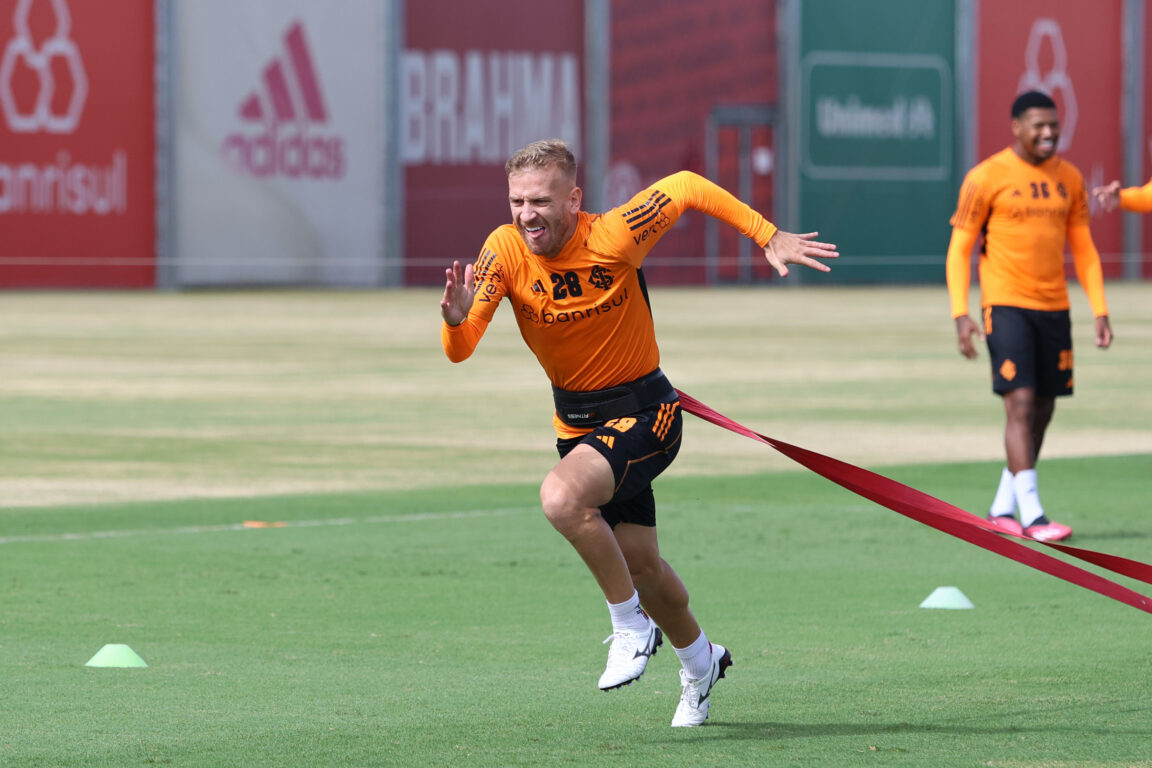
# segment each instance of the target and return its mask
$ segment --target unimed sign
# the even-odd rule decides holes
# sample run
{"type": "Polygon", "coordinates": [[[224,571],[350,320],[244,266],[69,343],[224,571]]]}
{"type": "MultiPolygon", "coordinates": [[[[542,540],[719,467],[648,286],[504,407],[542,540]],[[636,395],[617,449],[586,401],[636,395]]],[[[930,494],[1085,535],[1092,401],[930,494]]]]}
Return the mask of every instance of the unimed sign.
{"type": "Polygon", "coordinates": [[[814,51],[803,60],[805,138],[802,170],[810,179],[919,181],[948,179],[952,172],[952,74],[949,62],[940,56],[852,51],[814,51]]]}
{"type": "Polygon", "coordinates": [[[948,219],[954,205],[957,185],[954,52],[955,8],[952,0],[887,0],[883,3],[862,3],[851,0],[808,0],[800,6],[801,47],[794,86],[798,95],[798,191],[801,231],[820,231],[831,236],[850,258],[835,265],[835,279],[847,282],[933,282],[943,277],[943,257],[949,237],[948,219]]]}
{"type": "Polygon", "coordinates": [[[105,4],[76,0],[0,0],[0,233],[0,288],[151,287],[155,282],[153,52],[153,0],[117,0],[115,13],[109,13],[105,4]]]}

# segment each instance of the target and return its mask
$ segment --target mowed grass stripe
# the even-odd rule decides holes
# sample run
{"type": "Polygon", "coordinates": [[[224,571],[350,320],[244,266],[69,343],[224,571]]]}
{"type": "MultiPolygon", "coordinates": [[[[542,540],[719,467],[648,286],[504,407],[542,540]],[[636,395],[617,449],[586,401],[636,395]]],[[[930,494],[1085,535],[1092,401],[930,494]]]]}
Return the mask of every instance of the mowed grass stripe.
{"type": "MultiPolygon", "coordinates": [[[[129,765],[231,766],[690,765],[1092,766],[1145,768],[1152,704],[1146,615],[954,539],[870,503],[808,472],[736,477],[665,477],[657,483],[662,552],[691,587],[694,609],[712,638],[732,648],[736,664],[714,694],[713,717],[704,728],[681,734],[668,726],[678,693],[676,655],[663,648],[641,681],[610,696],[596,689],[608,626],[603,600],[572,548],[536,513],[428,520],[419,524],[270,529],[244,535],[95,539],[64,548],[54,542],[32,542],[3,549],[4,611],[0,618],[0,765],[104,768],[129,765]],[[127,643],[151,665],[145,670],[91,670],[83,663],[109,642],[127,643]],[[957,585],[976,604],[972,611],[929,611],[917,604],[940,585],[957,585]]],[[[522,484],[319,496],[106,506],[89,520],[113,515],[142,529],[165,519],[341,520],[366,514],[416,515],[477,508],[477,495],[492,491],[492,507],[533,506],[536,485],[522,484]]],[[[1144,511],[1146,455],[1051,461],[1048,504],[1076,529],[1076,544],[1152,560],[1152,529],[1144,511]]],[[[894,478],[973,510],[985,502],[996,463],[896,466],[894,478]]],[[[67,511],[73,524],[95,508],[80,506],[67,511]]],[[[17,517],[35,521],[45,510],[24,508],[17,517]]]]}
{"type": "MultiPolygon", "coordinates": [[[[0,507],[39,506],[440,487],[448,470],[468,473],[452,484],[537,483],[555,460],[548,381],[521,340],[510,310],[501,308],[473,357],[460,365],[447,362],[440,347],[437,291],[413,291],[142,294],[7,294],[0,311],[0,507]]],[[[1002,459],[1003,408],[989,390],[988,360],[968,361],[958,356],[944,288],[822,288],[815,280],[799,288],[688,289],[656,286],[651,293],[664,370],[676,386],[759,432],[869,468],[920,462],[1002,459]]],[[[1152,376],[1152,283],[1108,286],[1116,343],[1105,353],[1093,348],[1088,310],[1078,289],[1072,289],[1077,395],[1060,403],[1044,447],[1044,458],[1152,452],[1152,402],[1145,384],[1152,376]]],[[[770,452],[749,450],[745,440],[689,418],[676,472],[704,476],[792,470],[791,462],[770,452]]]]}
{"type": "Polygon", "coordinates": [[[432,512],[408,515],[283,521],[247,521],[238,523],[218,525],[194,525],[171,528],[144,528],[128,530],[105,530],[48,534],[30,534],[0,537],[0,545],[23,543],[50,543],[147,536],[185,535],[243,531],[267,528],[310,528],[340,526],[410,523],[446,520],[461,520],[529,512],[529,507],[514,509],[483,509],[454,512],[432,512]]]}

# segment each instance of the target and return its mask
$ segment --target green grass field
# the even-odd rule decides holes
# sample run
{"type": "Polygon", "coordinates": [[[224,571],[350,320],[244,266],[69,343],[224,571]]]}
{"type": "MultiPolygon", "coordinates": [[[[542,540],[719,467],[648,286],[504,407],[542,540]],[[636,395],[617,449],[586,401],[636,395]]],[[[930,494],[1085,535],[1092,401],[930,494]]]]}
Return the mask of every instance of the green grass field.
{"type": "MultiPolygon", "coordinates": [[[[967,545],[855,496],[758,445],[686,416],[686,447],[657,487],[663,552],[686,579],[708,635],[732,648],[735,665],[716,690],[709,725],[687,731],[668,727],[678,694],[676,657],[666,645],[639,683],[606,695],[597,689],[609,626],[602,599],[582,564],[536,509],[537,483],[552,462],[547,383],[502,311],[474,359],[453,367],[439,353],[436,293],[14,294],[0,305],[0,766],[313,766],[702,765],[1152,767],[1152,616],[967,545]],[[147,669],[92,669],[84,663],[106,643],[127,643],[149,663],[147,669]],[[975,610],[921,610],[919,602],[943,584],[962,588],[975,610]]],[[[978,513],[985,510],[999,472],[1001,415],[984,366],[957,356],[943,289],[652,290],[665,367],[676,385],[761,432],[859,464],[978,513]]],[[[1078,395],[1059,406],[1040,467],[1042,497],[1053,516],[1074,526],[1076,545],[1152,562],[1152,522],[1146,513],[1148,472],[1152,465],[1152,287],[1109,286],[1116,346],[1093,351],[1083,301],[1074,305],[1078,395]]]]}

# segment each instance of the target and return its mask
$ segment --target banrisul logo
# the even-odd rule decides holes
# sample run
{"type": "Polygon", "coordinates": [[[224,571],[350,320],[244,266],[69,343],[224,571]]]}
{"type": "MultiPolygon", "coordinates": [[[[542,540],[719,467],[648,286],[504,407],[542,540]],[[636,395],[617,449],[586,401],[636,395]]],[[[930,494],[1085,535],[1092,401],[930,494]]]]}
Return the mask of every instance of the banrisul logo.
{"type": "Polygon", "coordinates": [[[237,115],[246,127],[225,137],[221,151],[227,163],[243,172],[262,178],[277,176],[290,178],[339,179],[346,173],[345,139],[329,129],[329,113],[318,71],[301,22],[297,21],[290,26],[283,37],[283,49],[263,67],[258,84],[238,105],[237,115]]]}
{"type": "Polygon", "coordinates": [[[71,134],[76,130],[87,95],[87,78],[78,48],[70,36],[71,17],[65,0],[53,0],[45,6],[51,13],[51,34],[38,43],[30,19],[34,0],[18,0],[13,15],[14,36],[8,41],[0,58],[0,108],[11,131],[18,133],[45,132],[59,134],[71,134]]]}
{"type": "Polygon", "coordinates": [[[12,16],[13,36],[4,44],[0,60],[0,113],[8,130],[18,134],[52,134],[61,138],[54,160],[36,163],[26,158],[12,162],[0,161],[0,214],[46,214],[97,215],[126,214],[128,206],[127,187],[128,154],[121,148],[115,148],[108,163],[74,160],[71,150],[83,147],[85,156],[92,152],[83,138],[69,145],[65,137],[77,133],[89,92],[89,83],[81,53],[72,36],[72,20],[67,0],[17,0],[12,16]]]}

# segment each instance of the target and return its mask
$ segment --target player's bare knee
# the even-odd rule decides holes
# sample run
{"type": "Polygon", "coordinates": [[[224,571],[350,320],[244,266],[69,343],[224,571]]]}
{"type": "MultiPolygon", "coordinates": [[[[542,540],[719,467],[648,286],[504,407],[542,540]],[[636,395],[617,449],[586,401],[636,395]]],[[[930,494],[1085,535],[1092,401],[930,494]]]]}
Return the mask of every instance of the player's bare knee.
{"type": "Polygon", "coordinates": [[[1027,422],[1031,421],[1036,410],[1034,398],[1030,392],[1025,390],[1017,390],[1005,397],[1004,402],[1007,419],[1027,422]]]}
{"type": "Polygon", "coordinates": [[[559,482],[550,474],[542,484],[540,491],[541,506],[547,519],[559,531],[563,533],[577,529],[588,521],[594,511],[597,515],[599,510],[590,510],[582,505],[565,483],[559,482]]]}

